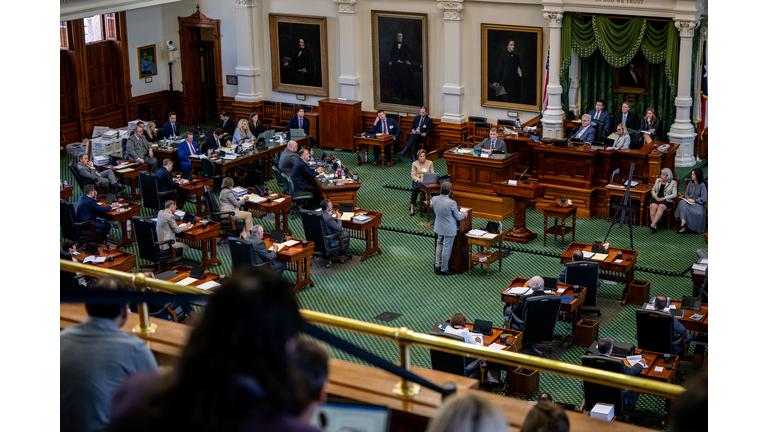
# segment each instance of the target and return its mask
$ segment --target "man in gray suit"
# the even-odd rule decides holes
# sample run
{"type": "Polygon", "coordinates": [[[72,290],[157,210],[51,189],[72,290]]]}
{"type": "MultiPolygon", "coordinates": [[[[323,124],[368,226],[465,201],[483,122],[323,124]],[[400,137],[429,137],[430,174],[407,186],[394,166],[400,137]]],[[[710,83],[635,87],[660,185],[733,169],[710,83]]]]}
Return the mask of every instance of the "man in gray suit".
{"type": "Polygon", "coordinates": [[[298,145],[296,141],[289,141],[289,142],[286,148],[281,154],[278,165],[280,171],[290,177],[295,161],[299,158],[298,151],[298,145]]]}
{"type": "MultiPolygon", "coordinates": [[[[169,200],[165,202],[165,210],[159,211],[156,224],[157,228],[158,242],[168,241],[166,240],[176,239],[176,234],[184,231],[192,227],[192,223],[177,225],[174,214],[177,209],[177,203],[173,200],[169,200]]],[[[180,258],[189,247],[186,243],[178,242],[173,244],[176,250],[176,258],[180,258]]],[[[168,249],[169,245],[160,245],[160,249],[168,249]]]]}
{"type": "MultiPolygon", "coordinates": [[[[321,202],[320,205],[322,210],[321,213],[325,221],[327,231],[325,235],[335,234],[341,232],[341,239],[343,242],[341,255],[351,259],[352,255],[348,253],[350,234],[348,231],[342,231],[342,226],[334,217],[337,213],[333,208],[332,202],[327,199],[321,202]]],[[[335,247],[340,244],[338,238],[333,238],[331,241],[331,247],[335,247]]]]}
{"type": "Polygon", "coordinates": [[[479,151],[488,153],[492,153],[494,151],[499,151],[506,152],[506,142],[502,139],[498,139],[498,133],[497,129],[493,128],[489,131],[489,138],[484,139],[481,143],[476,145],[474,148],[475,151],[479,151]]]}
{"type": "Polygon", "coordinates": [[[449,198],[451,192],[452,186],[449,182],[443,182],[440,187],[440,195],[432,199],[432,206],[435,212],[435,218],[434,231],[437,236],[437,242],[435,260],[435,273],[439,275],[452,275],[456,272],[449,270],[449,262],[452,249],[458,227],[456,222],[462,220],[467,216],[467,212],[460,212],[455,201],[449,198]]]}
{"type": "Polygon", "coordinates": [[[89,157],[87,153],[84,152],[79,155],[77,167],[79,173],[82,178],[88,180],[95,180],[98,185],[104,189],[107,189],[113,192],[119,192],[123,190],[124,186],[118,183],[112,170],[107,170],[100,172],[95,168],[93,162],[89,161],[89,157]]]}
{"type": "Polygon", "coordinates": [[[143,122],[139,122],[137,125],[133,135],[128,140],[126,147],[126,158],[141,163],[146,163],[148,166],[148,171],[152,173],[156,172],[158,168],[158,160],[153,155],[152,147],[144,135],[144,126],[143,122]]]}
{"type": "Polygon", "coordinates": [[[571,139],[578,138],[587,144],[587,142],[591,143],[595,138],[596,131],[594,127],[591,126],[591,116],[587,114],[583,114],[581,118],[581,127],[575,131],[573,133],[569,138],[571,139]]]}
{"type": "Polygon", "coordinates": [[[251,234],[247,236],[242,240],[250,244],[251,248],[255,253],[256,262],[259,263],[273,261],[272,267],[277,274],[282,274],[286,267],[286,262],[274,261],[277,257],[277,253],[274,249],[267,250],[266,246],[263,240],[264,231],[262,225],[254,225],[251,230],[251,234]]]}

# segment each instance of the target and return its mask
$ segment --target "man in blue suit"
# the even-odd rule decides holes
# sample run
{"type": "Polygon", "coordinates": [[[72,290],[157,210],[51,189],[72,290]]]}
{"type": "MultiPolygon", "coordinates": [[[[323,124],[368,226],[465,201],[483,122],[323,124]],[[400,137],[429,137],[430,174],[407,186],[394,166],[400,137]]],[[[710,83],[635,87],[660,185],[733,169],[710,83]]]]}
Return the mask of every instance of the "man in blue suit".
{"type": "MultiPolygon", "coordinates": [[[[377,110],[377,117],[371,129],[371,132],[377,134],[387,134],[395,136],[393,142],[397,142],[401,131],[401,128],[395,120],[387,118],[385,112],[382,110],[377,110]]],[[[373,166],[379,164],[380,149],[377,145],[374,148],[373,166]]],[[[387,156],[391,151],[391,145],[387,145],[384,151],[388,163],[391,167],[391,159],[387,156]]]]}
{"type": "Polygon", "coordinates": [[[180,184],[175,182],[172,174],[173,162],[171,159],[167,158],[162,161],[163,166],[156,172],[156,176],[158,184],[158,188],[159,192],[174,191],[173,196],[165,196],[164,200],[172,199],[177,202],[178,209],[183,209],[183,207],[186,202],[186,196],[179,193],[180,184]]]}
{"type": "Polygon", "coordinates": [[[435,212],[435,216],[434,233],[437,234],[437,240],[435,260],[435,273],[439,275],[454,275],[454,271],[449,270],[449,263],[453,245],[458,228],[457,222],[467,217],[467,212],[459,212],[456,202],[449,197],[451,192],[452,186],[449,182],[445,182],[440,185],[440,195],[433,198],[433,208],[435,212]]]}
{"type": "Polygon", "coordinates": [[[83,195],[78,200],[76,207],[76,215],[79,222],[94,221],[94,226],[96,230],[108,233],[111,228],[111,224],[97,219],[96,214],[109,212],[116,207],[116,203],[106,206],[99,205],[95,198],[98,193],[93,183],[85,186],[83,195]]]}
{"type": "Polygon", "coordinates": [[[295,190],[296,192],[307,191],[312,192],[317,198],[317,189],[314,184],[313,178],[322,173],[322,168],[319,168],[315,171],[311,170],[307,162],[309,160],[310,154],[307,149],[299,149],[299,157],[295,162],[291,174],[291,178],[294,184],[295,190]]]}
{"type": "Polygon", "coordinates": [[[585,142],[592,142],[595,138],[595,128],[591,126],[591,116],[587,114],[583,114],[581,118],[581,127],[572,133],[569,139],[578,138],[585,142]]]}
{"type": "Polygon", "coordinates": [[[185,134],[185,140],[178,144],[178,154],[180,161],[180,167],[182,172],[187,172],[191,171],[191,163],[189,159],[190,155],[200,155],[200,152],[196,142],[194,140],[194,133],[191,131],[187,131],[185,134]]]}
{"type": "MultiPolygon", "coordinates": [[[[590,114],[592,120],[599,121],[604,123],[603,136],[608,136],[611,132],[611,116],[609,112],[605,108],[605,103],[602,99],[598,99],[596,103],[595,109],[589,111],[589,116],[590,114]]],[[[598,140],[602,140],[604,137],[597,137],[598,140]]]]}
{"type": "Polygon", "coordinates": [[[168,114],[169,121],[164,124],[163,129],[163,138],[169,138],[175,136],[181,136],[179,125],[176,120],[176,114],[173,110],[168,114]]]}
{"type": "Polygon", "coordinates": [[[305,112],[304,108],[300,107],[297,111],[295,116],[290,119],[288,125],[288,129],[303,129],[306,136],[310,136],[309,142],[309,149],[317,145],[317,140],[309,135],[309,131],[310,127],[309,119],[304,117],[305,112]]]}

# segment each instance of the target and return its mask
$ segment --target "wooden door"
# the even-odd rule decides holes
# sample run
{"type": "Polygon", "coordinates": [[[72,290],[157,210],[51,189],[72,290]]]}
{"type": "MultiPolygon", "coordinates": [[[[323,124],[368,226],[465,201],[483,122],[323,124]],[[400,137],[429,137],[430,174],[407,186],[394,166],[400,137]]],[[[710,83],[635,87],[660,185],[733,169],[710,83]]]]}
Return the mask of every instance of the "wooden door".
{"type": "Polygon", "coordinates": [[[205,121],[202,80],[200,58],[200,35],[199,28],[186,26],[180,26],[181,42],[182,76],[183,91],[186,97],[186,119],[181,120],[183,124],[197,124],[205,121]]]}

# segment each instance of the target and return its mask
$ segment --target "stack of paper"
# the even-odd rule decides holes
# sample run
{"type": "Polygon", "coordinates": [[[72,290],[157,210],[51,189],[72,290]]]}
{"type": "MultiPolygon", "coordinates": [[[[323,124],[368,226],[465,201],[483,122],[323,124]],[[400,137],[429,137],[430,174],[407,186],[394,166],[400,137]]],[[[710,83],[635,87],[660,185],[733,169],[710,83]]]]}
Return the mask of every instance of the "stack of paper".
{"type": "Polygon", "coordinates": [[[472,230],[471,230],[466,234],[468,237],[472,237],[479,238],[488,233],[487,232],[483,230],[475,229],[472,230]]]}
{"type": "MultiPolygon", "coordinates": [[[[607,254],[593,254],[592,258],[590,259],[601,261],[605,260],[608,256],[607,254]]],[[[585,257],[586,259],[586,256],[585,257]]]]}
{"type": "Polygon", "coordinates": [[[698,264],[693,264],[692,269],[698,271],[704,271],[707,269],[708,265],[706,264],[696,263],[698,264]]]}
{"type": "Polygon", "coordinates": [[[104,257],[92,255],[93,256],[86,257],[83,261],[84,264],[90,262],[96,263],[100,263],[105,262],[106,258],[107,257],[104,257]]]}
{"type": "Polygon", "coordinates": [[[482,238],[488,239],[492,239],[496,237],[498,234],[491,233],[487,233],[483,235],[482,234],[482,238]]]}
{"type": "Polygon", "coordinates": [[[235,195],[237,199],[239,199],[248,194],[248,190],[240,186],[237,186],[231,189],[232,191],[235,195]]]}
{"type": "Polygon", "coordinates": [[[280,203],[284,201],[286,199],[284,198],[280,198],[278,199],[274,199],[273,202],[276,203],[280,203]]]}
{"type": "Polygon", "coordinates": [[[584,259],[588,259],[595,255],[595,253],[594,252],[582,251],[584,259]]]}
{"type": "Polygon", "coordinates": [[[237,159],[237,155],[233,154],[226,154],[223,158],[224,161],[229,161],[237,159]]]}
{"type": "Polygon", "coordinates": [[[249,202],[260,203],[267,200],[265,198],[255,194],[248,194],[248,198],[249,202]]]}
{"type": "Polygon", "coordinates": [[[341,215],[340,220],[345,221],[351,221],[351,220],[354,215],[354,213],[350,212],[346,212],[341,215]]]}
{"type": "Polygon", "coordinates": [[[506,289],[505,294],[518,295],[523,295],[527,294],[532,291],[530,288],[526,287],[511,287],[511,288],[506,289]]]}
{"type": "Polygon", "coordinates": [[[360,223],[365,223],[371,220],[371,219],[369,216],[360,214],[353,217],[353,222],[360,223]]]}
{"type": "MultiPolygon", "coordinates": [[[[630,356],[626,357],[627,360],[631,367],[638,363],[644,357],[641,355],[637,355],[633,356],[630,356]]],[[[642,368],[648,368],[650,367],[646,364],[642,366],[644,367],[642,368]]]]}
{"type": "Polygon", "coordinates": [[[614,417],[614,406],[612,405],[602,403],[598,403],[591,409],[590,416],[608,421],[612,421],[614,417]]]}

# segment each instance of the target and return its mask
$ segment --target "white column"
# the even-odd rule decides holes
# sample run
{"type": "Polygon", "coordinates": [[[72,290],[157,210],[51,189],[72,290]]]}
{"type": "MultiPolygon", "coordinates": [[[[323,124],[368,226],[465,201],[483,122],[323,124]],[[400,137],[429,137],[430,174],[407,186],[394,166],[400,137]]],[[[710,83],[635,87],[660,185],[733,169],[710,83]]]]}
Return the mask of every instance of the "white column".
{"type": "Polygon", "coordinates": [[[579,89],[580,83],[580,56],[571,48],[561,48],[564,49],[571,49],[571,62],[569,68],[569,109],[573,111],[576,114],[580,114],[580,93],[579,89]]]}
{"type": "Polygon", "coordinates": [[[459,124],[466,120],[463,111],[464,86],[462,84],[462,42],[463,0],[456,1],[438,1],[437,8],[443,12],[444,22],[443,51],[443,64],[444,82],[442,87],[444,102],[444,113],[440,121],[459,124]]]}
{"type": "Polygon", "coordinates": [[[255,102],[263,99],[260,87],[260,79],[261,71],[259,63],[260,54],[258,41],[260,17],[257,0],[234,0],[235,12],[235,38],[237,54],[237,64],[235,71],[238,78],[238,92],[235,96],[235,100],[241,102],[255,102]]]}
{"type": "Polygon", "coordinates": [[[563,16],[562,12],[557,12],[545,11],[543,17],[549,21],[549,62],[550,66],[549,73],[549,83],[547,86],[548,100],[548,104],[542,118],[543,132],[543,136],[549,138],[562,138],[564,133],[562,120],[565,114],[561,105],[562,86],[560,84],[560,68],[562,20],[563,16]]]}
{"type": "Polygon", "coordinates": [[[332,0],[334,4],[338,4],[339,12],[339,44],[340,74],[338,79],[339,85],[339,97],[351,100],[359,100],[359,91],[360,79],[358,71],[358,62],[357,43],[358,39],[357,8],[357,0],[332,0]]]}
{"type": "Polygon", "coordinates": [[[680,33],[680,44],[677,89],[677,97],[675,98],[676,116],[668,134],[670,142],[679,143],[680,147],[677,152],[675,166],[693,166],[696,162],[693,152],[696,133],[691,120],[691,113],[692,99],[690,93],[692,54],[692,40],[695,28],[699,24],[699,20],[675,19],[675,24],[680,33]]]}

